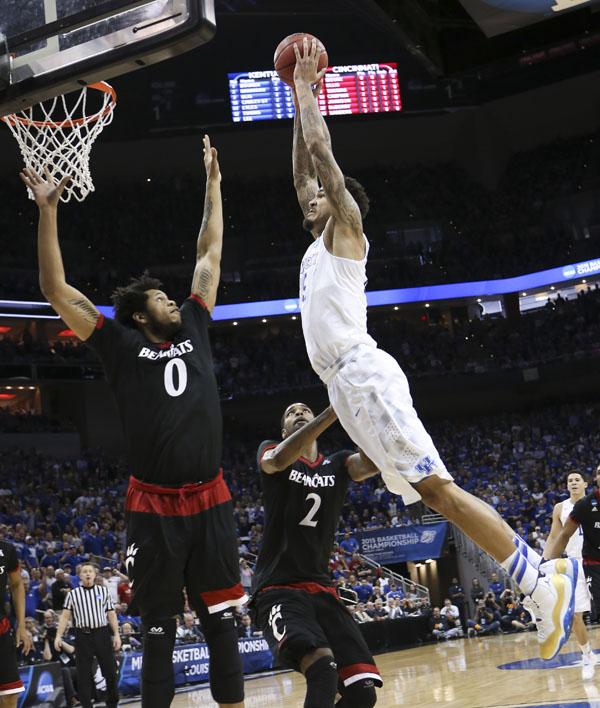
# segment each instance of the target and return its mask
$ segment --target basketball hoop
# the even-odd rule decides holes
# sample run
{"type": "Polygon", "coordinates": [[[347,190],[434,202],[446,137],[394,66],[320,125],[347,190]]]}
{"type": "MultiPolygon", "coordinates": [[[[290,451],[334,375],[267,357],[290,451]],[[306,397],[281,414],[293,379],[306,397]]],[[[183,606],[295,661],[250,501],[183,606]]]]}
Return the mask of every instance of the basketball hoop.
{"type": "MultiPolygon", "coordinates": [[[[94,188],[89,166],[91,150],[96,139],[105,127],[112,122],[117,99],[115,90],[104,81],[86,86],[78,93],[58,96],[17,113],[1,118],[9,127],[17,141],[26,166],[43,176],[45,166],[57,183],[66,175],[72,176],[61,197],[62,201],[67,202],[73,197],[81,203],[94,188]],[[100,109],[88,114],[89,89],[100,94],[102,102],[100,109]]],[[[34,195],[28,189],[31,200],[34,195]]]]}

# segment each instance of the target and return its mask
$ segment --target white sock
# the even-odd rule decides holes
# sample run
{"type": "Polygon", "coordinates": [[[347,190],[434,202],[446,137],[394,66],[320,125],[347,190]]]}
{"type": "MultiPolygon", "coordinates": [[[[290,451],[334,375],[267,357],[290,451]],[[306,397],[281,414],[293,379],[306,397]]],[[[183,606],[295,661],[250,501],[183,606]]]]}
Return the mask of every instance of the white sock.
{"type": "Polygon", "coordinates": [[[537,568],[532,565],[525,556],[520,553],[519,550],[515,550],[507,559],[500,564],[515,581],[523,593],[530,595],[534,590],[537,584],[539,575],[537,568]]]}
{"type": "Polygon", "coordinates": [[[592,651],[591,647],[590,642],[589,642],[584,645],[580,645],[580,648],[583,654],[590,654],[592,651]]]}
{"type": "Polygon", "coordinates": [[[513,542],[519,552],[524,556],[531,565],[538,569],[542,561],[542,556],[535,551],[517,534],[514,535],[513,542]]]}

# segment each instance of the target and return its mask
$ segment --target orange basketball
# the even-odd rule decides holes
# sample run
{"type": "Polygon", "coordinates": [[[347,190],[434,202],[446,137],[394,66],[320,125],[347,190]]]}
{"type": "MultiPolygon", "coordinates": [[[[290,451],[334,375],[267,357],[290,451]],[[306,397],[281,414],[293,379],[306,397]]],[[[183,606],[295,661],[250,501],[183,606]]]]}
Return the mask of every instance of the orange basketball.
{"type": "MultiPolygon", "coordinates": [[[[293,87],[293,76],[295,67],[296,59],[294,51],[294,44],[297,44],[300,51],[303,52],[303,41],[304,37],[308,37],[309,47],[314,37],[310,34],[306,33],[297,33],[290,35],[280,42],[275,51],[274,58],[274,67],[282,81],[293,87]]],[[[317,38],[318,47],[322,50],[319,57],[318,68],[319,71],[328,66],[328,57],[327,52],[322,42],[317,38]]]]}

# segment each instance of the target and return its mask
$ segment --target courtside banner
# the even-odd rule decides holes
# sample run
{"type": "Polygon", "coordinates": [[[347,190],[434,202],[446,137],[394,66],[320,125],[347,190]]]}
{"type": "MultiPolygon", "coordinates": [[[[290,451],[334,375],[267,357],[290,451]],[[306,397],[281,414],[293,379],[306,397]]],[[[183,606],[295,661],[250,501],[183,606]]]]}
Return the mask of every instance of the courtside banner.
{"type": "MultiPolygon", "coordinates": [[[[209,652],[206,643],[177,645],[173,652],[173,662],[176,686],[205,682],[209,680],[209,652]]],[[[271,669],[273,664],[273,658],[265,639],[258,637],[254,638],[243,638],[238,640],[238,648],[243,661],[243,667],[244,673],[252,673],[271,669]]],[[[129,652],[124,655],[119,674],[119,691],[126,695],[139,695],[141,687],[142,652],[129,652]]]]}
{"type": "Polygon", "coordinates": [[[17,694],[18,702],[18,708],[27,708],[31,706],[53,706],[57,708],[65,706],[65,695],[62,678],[60,663],[43,663],[19,668],[19,675],[25,687],[25,692],[17,694]]]}
{"type": "Polygon", "coordinates": [[[415,525],[407,527],[393,528],[362,532],[358,532],[354,534],[359,543],[359,552],[380,564],[422,560],[440,557],[446,536],[448,524],[446,521],[428,525],[415,525]]]}

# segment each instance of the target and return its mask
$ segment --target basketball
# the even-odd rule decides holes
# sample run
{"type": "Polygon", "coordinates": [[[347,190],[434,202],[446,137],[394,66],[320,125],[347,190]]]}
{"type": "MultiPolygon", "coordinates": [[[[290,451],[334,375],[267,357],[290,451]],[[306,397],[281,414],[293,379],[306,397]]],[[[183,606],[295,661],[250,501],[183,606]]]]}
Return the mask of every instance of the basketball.
{"type": "MultiPolygon", "coordinates": [[[[303,41],[304,37],[308,38],[309,45],[315,37],[307,33],[294,33],[281,41],[275,50],[274,59],[274,67],[282,81],[293,87],[293,76],[295,67],[296,59],[294,51],[294,44],[297,44],[301,53],[303,49],[303,41]]],[[[327,52],[322,42],[316,37],[319,49],[323,52],[319,55],[318,70],[319,71],[328,66],[328,57],[327,52]]]]}

